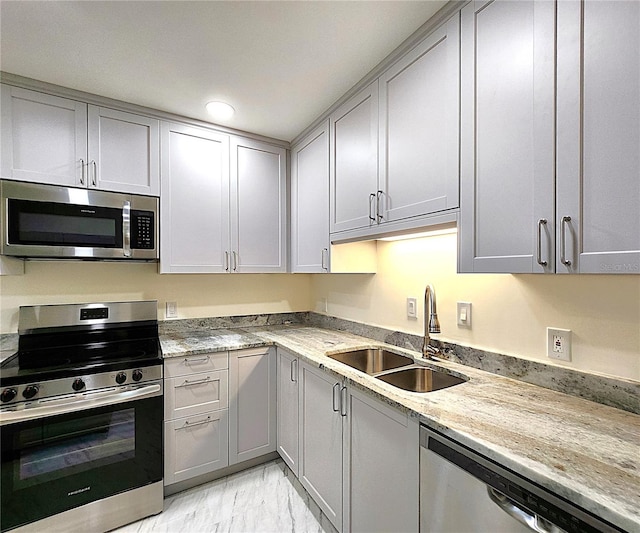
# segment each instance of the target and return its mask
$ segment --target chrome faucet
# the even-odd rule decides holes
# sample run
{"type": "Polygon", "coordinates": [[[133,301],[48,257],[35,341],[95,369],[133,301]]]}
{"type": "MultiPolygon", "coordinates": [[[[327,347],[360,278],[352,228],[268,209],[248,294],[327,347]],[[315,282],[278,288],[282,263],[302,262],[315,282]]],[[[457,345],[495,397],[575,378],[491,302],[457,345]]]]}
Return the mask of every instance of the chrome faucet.
{"type": "Polygon", "coordinates": [[[422,352],[424,358],[427,359],[434,355],[439,353],[439,349],[434,347],[429,344],[430,338],[429,333],[440,333],[440,325],[437,316],[436,294],[434,289],[431,285],[427,284],[425,289],[424,306],[424,338],[422,352]],[[429,309],[429,313],[427,316],[427,309],[429,309]]]}

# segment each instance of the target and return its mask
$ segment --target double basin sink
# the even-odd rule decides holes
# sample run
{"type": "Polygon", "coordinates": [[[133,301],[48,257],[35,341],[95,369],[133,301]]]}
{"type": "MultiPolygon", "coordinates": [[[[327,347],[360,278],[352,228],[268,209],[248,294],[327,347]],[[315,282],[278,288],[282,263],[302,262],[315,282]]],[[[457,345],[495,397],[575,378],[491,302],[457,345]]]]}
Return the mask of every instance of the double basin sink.
{"type": "Polygon", "coordinates": [[[426,393],[446,388],[463,383],[468,380],[438,370],[415,364],[413,359],[379,348],[369,348],[328,355],[328,357],[363,372],[391,385],[410,392],[426,393]]]}

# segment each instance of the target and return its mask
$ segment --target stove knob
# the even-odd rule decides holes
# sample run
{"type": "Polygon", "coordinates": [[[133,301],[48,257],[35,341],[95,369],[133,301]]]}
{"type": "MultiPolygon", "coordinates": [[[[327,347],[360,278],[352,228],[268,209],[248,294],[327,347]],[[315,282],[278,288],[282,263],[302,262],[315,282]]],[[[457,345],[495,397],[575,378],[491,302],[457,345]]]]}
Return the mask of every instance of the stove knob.
{"type": "Polygon", "coordinates": [[[0,400],[4,403],[10,402],[11,401],[17,396],[17,392],[16,389],[12,388],[8,388],[4,390],[3,390],[0,396],[0,400]]]}
{"type": "Polygon", "coordinates": [[[30,399],[37,395],[39,388],[37,385],[28,385],[23,391],[22,396],[26,399],[30,399]]]}
{"type": "Polygon", "coordinates": [[[72,385],[72,389],[77,392],[77,391],[81,391],[85,386],[85,385],[84,381],[80,378],[78,378],[73,381],[72,385]]]}
{"type": "Polygon", "coordinates": [[[121,372],[116,375],[115,379],[118,384],[123,384],[127,379],[127,377],[125,373],[123,372],[121,372]]]}
{"type": "Polygon", "coordinates": [[[135,382],[136,380],[136,382],[141,380],[143,376],[143,372],[139,369],[137,369],[133,371],[132,377],[135,382]]]}

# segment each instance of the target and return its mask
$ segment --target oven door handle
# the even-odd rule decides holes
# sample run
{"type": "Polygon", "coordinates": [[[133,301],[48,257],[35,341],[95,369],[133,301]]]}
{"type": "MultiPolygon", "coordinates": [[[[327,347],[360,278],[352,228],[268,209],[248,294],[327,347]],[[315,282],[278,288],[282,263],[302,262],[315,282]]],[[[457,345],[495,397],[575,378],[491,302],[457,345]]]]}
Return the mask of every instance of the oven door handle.
{"type": "Polygon", "coordinates": [[[46,417],[76,412],[84,410],[158,396],[162,394],[162,385],[157,383],[141,386],[131,386],[124,390],[78,394],[70,396],[66,402],[62,399],[56,400],[49,400],[41,403],[56,403],[53,405],[41,405],[13,411],[0,412],[0,426],[46,417]]]}

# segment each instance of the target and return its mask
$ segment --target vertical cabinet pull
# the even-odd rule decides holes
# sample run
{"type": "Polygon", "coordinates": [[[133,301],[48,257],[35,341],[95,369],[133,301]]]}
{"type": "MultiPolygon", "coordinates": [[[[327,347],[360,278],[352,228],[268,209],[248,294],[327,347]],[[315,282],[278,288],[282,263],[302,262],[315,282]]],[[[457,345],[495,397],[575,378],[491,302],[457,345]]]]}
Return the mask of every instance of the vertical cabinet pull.
{"type": "Polygon", "coordinates": [[[234,251],[232,252],[233,260],[233,270],[234,272],[237,271],[238,265],[238,255],[236,251],[234,251]]]}
{"type": "Polygon", "coordinates": [[[381,196],[385,193],[381,190],[378,190],[376,194],[376,212],[377,220],[378,224],[384,217],[381,213],[381,209],[380,202],[381,196]]]}
{"type": "Polygon", "coordinates": [[[85,184],[85,163],[84,159],[81,158],[80,160],[81,166],[81,173],[80,184],[84,186],[85,184]]]}
{"type": "Polygon", "coordinates": [[[561,222],[561,263],[567,266],[571,266],[571,260],[566,259],[566,228],[571,220],[571,216],[563,216],[561,222]]]}
{"type": "Polygon", "coordinates": [[[337,399],[337,395],[340,396],[340,385],[341,385],[338,381],[333,387],[332,404],[332,408],[334,412],[340,412],[340,408],[338,404],[340,402],[340,398],[338,397],[337,399]]]}
{"type": "Polygon", "coordinates": [[[542,227],[547,225],[547,219],[541,219],[538,221],[537,244],[537,263],[542,266],[546,266],[548,263],[545,259],[543,262],[542,257],[541,243],[542,239],[542,227]]]}
{"type": "Polygon", "coordinates": [[[228,272],[229,272],[229,252],[227,251],[224,252],[225,256],[225,271],[228,272]]]}
{"type": "Polygon", "coordinates": [[[321,263],[321,268],[324,270],[328,271],[328,248],[323,248],[322,250],[321,263]]]}
{"type": "Polygon", "coordinates": [[[340,414],[343,418],[347,416],[347,390],[346,386],[341,387],[340,406],[340,414]]]}
{"type": "Polygon", "coordinates": [[[293,359],[290,363],[290,379],[293,383],[297,382],[297,365],[298,361],[297,359],[293,359]]]}
{"type": "Polygon", "coordinates": [[[92,160],[91,165],[92,163],[93,171],[92,186],[97,186],[97,165],[95,160],[92,160]]]}
{"type": "Polygon", "coordinates": [[[376,217],[372,216],[372,208],[373,200],[374,200],[376,196],[375,193],[371,193],[369,196],[369,220],[373,222],[376,222],[376,217]]]}

